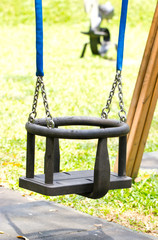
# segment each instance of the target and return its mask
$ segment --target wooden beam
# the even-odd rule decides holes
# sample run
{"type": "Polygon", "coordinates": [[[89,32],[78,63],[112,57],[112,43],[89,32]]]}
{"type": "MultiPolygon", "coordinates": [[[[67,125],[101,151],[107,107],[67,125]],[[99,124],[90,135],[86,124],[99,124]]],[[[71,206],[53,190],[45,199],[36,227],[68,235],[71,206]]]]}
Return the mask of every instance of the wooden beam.
{"type": "Polygon", "coordinates": [[[158,96],[158,76],[157,74],[157,78],[154,90],[148,112],[143,131],[139,145],[139,146],[135,160],[135,162],[134,166],[132,170],[132,177],[136,177],[138,173],[139,168],[141,163],[142,158],[145,146],[149,132],[149,131],[153,117],[157,102],[158,96]]]}
{"type": "MultiPolygon", "coordinates": [[[[151,87],[151,81],[150,77],[154,72],[154,76],[157,68],[155,63],[157,56],[157,47],[158,43],[156,37],[158,29],[158,2],[157,2],[155,11],[150,30],[143,57],[135,87],[129,109],[127,118],[127,122],[130,127],[130,132],[128,136],[127,149],[127,176],[131,176],[136,174],[136,169],[140,164],[140,160],[136,159],[136,155],[139,156],[138,151],[139,142],[141,138],[143,129],[144,128],[144,124],[141,120],[144,114],[144,118],[149,110],[148,107],[150,104],[148,97],[153,90],[155,82],[154,77],[152,77],[153,81],[151,87]],[[142,116],[142,110],[143,104],[145,107],[145,110],[142,116]],[[139,161],[136,165],[135,161],[139,161]],[[140,127],[137,127],[138,123],[140,127]],[[145,106],[145,104],[146,100],[147,102],[145,106]]],[[[115,163],[114,170],[116,173],[118,170],[118,158],[115,163]]]]}
{"type": "Polygon", "coordinates": [[[137,107],[138,101],[142,87],[146,71],[147,67],[149,63],[149,59],[151,58],[151,50],[152,50],[156,34],[158,27],[158,3],[157,3],[154,15],[151,26],[148,38],[145,49],[142,61],[138,75],[137,81],[135,87],[133,94],[132,100],[130,105],[127,120],[127,122],[131,128],[132,124],[135,113],[137,107]]]}
{"type": "Polygon", "coordinates": [[[158,67],[157,69],[158,63],[158,30],[156,36],[152,50],[151,55],[149,62],[144,79],[137,105],[131,128],[128,139],[127,146],[127,175],[130,176],[132,175],[132,170],[135,163],[136,155],[138,150],[139,144],[144,127],[145,122],[149,109],[150,103],[154,89],[155,84],[157,75],[158,73],[158,67]]]}

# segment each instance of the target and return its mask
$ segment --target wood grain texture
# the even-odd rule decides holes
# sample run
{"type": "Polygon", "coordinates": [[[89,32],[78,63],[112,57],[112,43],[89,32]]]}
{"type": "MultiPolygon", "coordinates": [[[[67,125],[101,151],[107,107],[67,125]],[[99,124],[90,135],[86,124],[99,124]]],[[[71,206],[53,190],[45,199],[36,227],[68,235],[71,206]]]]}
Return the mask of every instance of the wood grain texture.
{"type": "Polygon", "coordinates": [[[150,58],[149,62],[144,79],[137,105],[130,132],[128,137],[127,148],[127,175],[131,177],[133,167],[135,163],[136,155],[138,151],[140,140],[141,142],[141,136],[142,136],[145,123],[147,116],[149,110],[150,104],[154,90],[155,84],[157,79],[158,67],[157,69],[158,63],[158,32],[157,32],[150,58]]]}
{"type": "Polygon", "coordinates": [[[127,118],[127,122],[130,127],[132,126],[133,120],[135,113],[137,107],[138,101],[142,87],[142,86],[146,72],[147,67],[149,63],[149,59],[151,59],[151,53],[155,39],[158,27],[158,3],[157,3],[153,19],[148,37],[142,61],[138,75],[135,87],[133,94],[132,100],[130,105],[128,114],[127,118]]]}
{"type": "Polygon", "coordinates": [[[145,123],[141,138],[138,149],[137,154],[136,156],[134,165],[132,171],[132,177],[136,177],[138,173],[139,168],[141,163],[142,158],[145,146],[149,132],[151,124],[155,110],[158,98],[158,75],[157,73],[157,78],[154,90],[150,104],[145,123]]]}
{"type": "MultiPolygon", "coordinates": [[[[135,177],[137,175],[139,168],[147,137],[150,127],[155,108],[156,102],[155,104],[156,92],[155,94],[157,84],[158,64],[158,2],[157,2],[155,11],[148,38],[145,49],[142,61],[138,75],[130,106],[127,118],[127,122],[130,128],[130,133],[128,134],[127,149],[127,165],[126,172],[128,176],[135,177]]],[[[118,157],[115,163],[114,170],[116,173],[118,170],[118,157]]]]}

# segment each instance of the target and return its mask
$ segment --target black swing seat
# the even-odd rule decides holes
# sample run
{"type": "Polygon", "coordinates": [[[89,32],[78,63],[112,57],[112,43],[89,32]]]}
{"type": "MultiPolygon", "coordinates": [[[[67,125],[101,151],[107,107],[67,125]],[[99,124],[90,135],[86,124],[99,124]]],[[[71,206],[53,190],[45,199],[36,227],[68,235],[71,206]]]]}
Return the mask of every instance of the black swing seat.
{"type": "Polygon", "coordinates": [[[90,28],[88,32],[81,32],[82,34],[89,35],[89,42],[84,44],[83,49],[81,54],[81,58],[83,58],[85,54],[86,49],[88,44],[90,44],[90,48],[93,54],[96,55],[105,55],[106,53],[109,49],[111,45],[110,38],[110,33],[108,29],[107,28],[103,28],[99,27],[98,29],[93,30],[90,28]]]}
{"type": "Polygon", "coordinates": [[[127,176],[125,172],[126,168],[126,136],[129,131],[129,126],[125,123],[114,120],[109,120],[92,117],[60,117],[58,118],[54,118],[55,128],[50,129],[46,126],[47,124],[46,119],[38,119],[33,123],[26,123],[27,135],[27,154],[26,173],[26,177],[21,177],[19,180],[19,186],[42,194],[52,196],[70,194],[77,194],[96,199],[102,197],[110,190],[114,189],[131,188],[131,178],[127,176]],[[98,143],[95,163],[94,170],[64,172],[60,172],[60,161],[59,142],[59,138],[68,139],[98,139],[98,143]],[[44,174],[34,175],[35,153],[35,135],[43,136],[46,137],[46,147],[44,163],[44,174]],[[118,174],[114,173],[110,173],[110,166],[107,145],[107,139],[112,137],[119,137],[118,174]],[[82,129],[65,129],[60,127],[70,125],[78,125],[93,126],[98,128],[82,129]]]}

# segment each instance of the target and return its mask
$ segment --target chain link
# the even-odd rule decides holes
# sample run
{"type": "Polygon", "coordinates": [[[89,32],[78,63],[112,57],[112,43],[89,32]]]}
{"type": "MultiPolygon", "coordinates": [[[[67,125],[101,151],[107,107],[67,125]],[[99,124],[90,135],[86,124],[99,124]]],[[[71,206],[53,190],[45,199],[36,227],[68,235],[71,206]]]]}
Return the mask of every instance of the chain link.
{"type": "Polygon", "coordinates": [[[118,78],[118,86],[119,94],[118,92],[119,102],[120,110],[118,114],[120,118],[120,121],[125,122],[126,122],[126,111],[124,109],[123,95],[122,91],[122,87],[121,74],[120,74],[118,78]]]}
{"type": "Polygon", "coordinates": [[[32,109],[32,111],[29,115],[29,122],[33,123],[35,118],[36,118],[37,114],[36,110],[37,106],[38,99],[39,93],[40,83],[38,78],[37,78],[35,90],[33,102],[32,109]]]}
{"type": "Polygon", "coordinates": [[[119,94],[118,92],[119,101],[120,111],[118,113],[119,117],[121,122],[126,122],[126,111],[124,109],[123,95],[122,90],[121,72],[122,71],[117,71],[115,77],[113,84],[112,83],[112,88],[110,92],[109,97],[107,101],[106,105],[102,110],[101,117],[107,119],[108,117],[108,115],[110,111],[110,107],[112,100],[113,97],[115,92],[116,87],[118,86],[118,88],[119,94]]]}
{"type": "Polygon", "coordinates": [[[43,101],[44,106],[46,115],[47,127],[49,128],[53,128],[54,126],[54,122],[50,113],[47,99],[45,88],[43,80],[43,77],[42,76],[38,76],[37,78],[35,90],[33,102],[32,108],[32,112],[29,114],[29,118],[28,121],[32,123],[33,123],[35,118],[36,118],[37,114],[36,108],[37,110],[37,105],[39,93],[40,87],[41,89],[41,90],[43,101]]]}

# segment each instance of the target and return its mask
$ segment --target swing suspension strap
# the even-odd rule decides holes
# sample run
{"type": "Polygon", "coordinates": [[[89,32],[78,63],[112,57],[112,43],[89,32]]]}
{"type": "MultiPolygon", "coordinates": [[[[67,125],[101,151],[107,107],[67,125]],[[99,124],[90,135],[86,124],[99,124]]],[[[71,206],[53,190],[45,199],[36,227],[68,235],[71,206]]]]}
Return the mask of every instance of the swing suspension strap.
{"type": "Polygon", "coordinates": [[[118,92],[120,110],[118,113],[119,117],[121,122],[126,122],[126,111],[124,110],[124,106],[122,88],[122,83],[121,76],[123,61],[124,44],[125,32],[127,15],[128,1],[129,0],[122,0],[122,5],[120,21],[119,33],[118,42],[117,56],[116,69],[116,73],[114,81],[112,85],[112,88],[110,92],[109,97],[107,101],[106,105],[102,110],[101,117],[104,118],[108,118],[108,115],[110,111],[110,107],[115,91],[115,90],[118,85],[118,92]]]}
{"type": "MultiPolygon", "coordinates": [[[[37,78],[35,91],[33,103],[32,107],[32,111],[29,115],[29,122],[33,122],[37,115],[36,111],[39,92],[40,88],[42,93],[43,101],[47,118],[47,127],[50,128],[54,127],[54,123],[51,115],[49,109],[48,104],[43,78],[44,74],[43,67],[43,26],[42,5],[42,0],[35,0],[36,25],[36,74],[37,78]]],[[[119,94],[118,93],[119,98],[119,102],[120,110],[118,114],[120,118],[120,121],[125,122],[126,120],[126,113],[124,109],[123,97],[122,88],[121,75],[123,59],[124,43],[124,39],[126,24],[127,10],[128,4],[128,0],[122,0],[122,6],[120,22],[119,35],[118,42],[117,59],[116,70],[116,74],[114,82],[107,101],[106,105],[102,110],[101,117],[104,118],[108,118],[108,115],[110,111],[110,105],[112,101],[113,96],[115,92],[116,86],[118,86],[119,94]]]]}
{"type": "Polygon", "coordinates": [[[36,84],[35,91],[32,108],[32,112],[29,115],[29,122],[33,123],[37,115],[37,110],[36,112],[38,99],[40,89],[41,87],[41,90],[43,101],[44,106],[46,114],[47,123],[47,127],[49,128],[53,128],[54,126],[53,118],[52,117],[50,113],[47,99],[44,82],[43,79],[44,74],[43,67],[43,24],[42,5],[42,0],[35,0],[35,4],[36,24],[36,73],[37,79],[36,84]]]}

